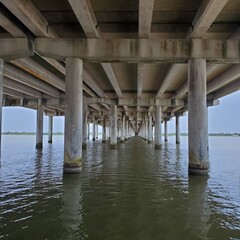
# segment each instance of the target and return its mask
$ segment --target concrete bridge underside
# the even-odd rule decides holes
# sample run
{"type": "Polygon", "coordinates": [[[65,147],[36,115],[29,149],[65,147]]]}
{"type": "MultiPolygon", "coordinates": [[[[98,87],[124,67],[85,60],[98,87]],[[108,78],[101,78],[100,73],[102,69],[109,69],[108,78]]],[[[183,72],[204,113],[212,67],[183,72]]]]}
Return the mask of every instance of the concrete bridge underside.
{"type": "Polygon", "coordinates": [[[167,120],[176,116],[176,143],[180,144],[179,131],[179,119],[187,110],[189,113],[189,172],[196,174],[208,174],[208,130],[207,107],[219,104],[218,99],[240,89],[240,27],[240,2],[236,0],[174,0],[170,1],[150,0],[113,1],[109,0],[0,0],[0,97],[2,106],[21,106],[37,110],[37,133],[36,146],[42,148],[43,113],[49,116],[49,142],[52,142],[52,128],[53,116],[66,116],[65,129],[64,168],[65,172],[77,172],[81,171],[82,155],[82,146],[86,147],[90,121],[94,126],[100,124],[103,128],[103,143],[110,135],[110,145],[116,149],[118,134],[122,143],[133,134],[142,135],[150,144],[152,141],[152,127],[155,126],[155,147],[161,149],[162,139],[161,121],[165,123],[165,141],[167,141],[167,120]]]}

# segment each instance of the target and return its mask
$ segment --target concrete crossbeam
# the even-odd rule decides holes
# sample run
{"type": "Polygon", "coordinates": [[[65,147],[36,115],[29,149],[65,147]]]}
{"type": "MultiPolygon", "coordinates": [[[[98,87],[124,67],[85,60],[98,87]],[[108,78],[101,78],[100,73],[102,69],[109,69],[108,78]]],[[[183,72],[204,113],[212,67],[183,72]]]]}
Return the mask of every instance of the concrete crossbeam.
{"type": "Polygon", "coordinates": [[[190,59],[203,58],[210,62],[220,63],[229,62],[240,63],[240,53],[239,40],[229,40],[191,39],[187,40],[183,39],[53,39],[39,38],[35,40],[35,47],[38,52],[44,56],[59,59],[64,59],[68,57],[79,57],[85,60],[93,62],[171,62],[180,63],[185,62],[190,59]]]}
{"type": "Polygon", "coordinates": [[[0,41],[0,55],[3,60],[4,58],[4,61],[7,61],[21,58],[31,56],[33,55],[33,42],[25,38],[1,38],[0,41]]]}

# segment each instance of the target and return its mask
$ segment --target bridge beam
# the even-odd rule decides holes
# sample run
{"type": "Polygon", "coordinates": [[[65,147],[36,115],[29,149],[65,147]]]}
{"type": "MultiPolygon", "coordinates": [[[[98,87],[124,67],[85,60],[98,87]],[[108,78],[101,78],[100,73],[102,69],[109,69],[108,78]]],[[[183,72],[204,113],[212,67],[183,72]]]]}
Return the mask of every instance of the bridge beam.
{"type": "Polygon", "coordinates": [[[92,62],[130,62],[149,63],[153,62],[176,63],[185,63],[190,59],[196,59],[201,58],[205,59],[209,62],[222,63],[226,62],[239,63],[240,61],[240,53],[239,40],[226,40],[204,39],[59,39],[37,38],[35,41],[35,48],[41,55],[56,59],[64,59],[69,57],[80,58],[92,62]]]}

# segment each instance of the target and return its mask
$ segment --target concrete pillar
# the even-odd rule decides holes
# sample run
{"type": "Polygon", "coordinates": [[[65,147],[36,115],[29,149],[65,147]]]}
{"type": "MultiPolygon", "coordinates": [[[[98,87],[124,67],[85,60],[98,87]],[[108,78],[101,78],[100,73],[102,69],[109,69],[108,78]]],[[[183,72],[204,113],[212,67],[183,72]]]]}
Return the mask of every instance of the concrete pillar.
{"type": "Polygon", "coordinates": [[[102,130],[102,142],[105,143],[106,143],[107,136],[106,127],[106,122],[107,116],[105,115],[103,115],[103,119],[102,130]]]}
{"type": "Polygon", "coordinates": [[[129,131],[128,128],[129,123],[128,118],[127,120],[125,116],[125,140],[129,139],[128,138],[129,133],[127,132],[129,131]]]}
{"type": "Polygon", "coordinates": [[[3,59],[0,59],[0,153],[1,151],[1,143],[2,127],[2,107],[3,91],[3,69],[4,63],[3,59]]]}
{"type": "Polygon", "coordinates": [[[125,139],[125,116],[123,116],[122,119],[122,124],[121,128],[122,126],[121,131],[121,143],[124,143],[125,139]]]}
{"type": "Polygon", "coordinates": [[[164,139],[166,143],[168,140],[168,135],[167,122],[169,121],[165,120],[164,123],[164,139]]]}
{"type": "Polygon", "coordinates": [[[92,141],[95,141],[96,134],[95,129],[96,131],[96,125],[95,127],[96,123],[95,117],[93,117],[93,121],[92,130],[92,141]]]}
{"type": "Polygon", "coordinates": [[[148,117],[148,143],[151,143],[152,141],[152,117],[150,114],[148,117]]]}
{"type": "Polygon", "coordinates": [[[66,79],[65,83],[66,87],[65,99],[66,103],[65,118],[65,127],[64,150],[64,173],[79,173],[82,168],[82,132],[83,110],[83,82],[82,78],[83,68],[83,60],[76,58],[66,58],[66,79]]]}
{"type": "Polygon", "coordinates": [[[98,120],[96,120],[96,126],[95,124],[96,128],[96,134],[95,138],[98,139],[98,120]]]}
{"type": "Polygon", "coordinates": [[[48,132],[48,143],[52,143],[53,128],[53,116],[49,116],[48,132]]]}
{"type": "Polygon", "coordinates": [[[149,118],[145,117],[145,139],[148,140],[148,119],[149,118]]]}
{"type": "Polygon", "coordinates": [[[179,116],[176,116],[176,144],[180,144],[180,127],[179,120],[179,116]]]}
{"type": "Polygon", "coordinates": [[[118,131],[117,126],[117,105],[112,105],[111,108],[111,137],[110,142],[111,148],[116,148],[117,146],[117,135],[118,131]]]}
{"type": "Polygon", "coordinates": [[[36,148],[42,148],[43,146],[43,106],[41,104],[41,99],[39,99],[39,101],[37,109],[37,118],[36,135],[36,148]]]}
{"type": "Polygon", "coordinates": [[[89,141],[90,135],[90,123],[88,121],[87,126],[87,132],[88,130],[87,134],[87,138],[89,141]]]}
{"type": "Polygon", "coordinates": [[[85,148],[87,147],[87,129],[88,113],[88,106],[89,105],[85,104],[83,106],[83,129],[82,133],[83,132],[82,147],[85,148]]]}
{"type": "Polygon", "coordinates": [[[188,119],[188,128],[189,162],[189,174],[207,175],[209,166],[208,157],[207,144],[208,146],[208,121],[207,117],[206,94],[206,59],[192,59],[188,61],[188,90],[189,88],[188,97],[188,110],[189,114],[188,119]]]}
{"type": "Polygon", "coordinates": [[[162,110],[161,106],[155,106],[155,147],[156,149],[160,149],[162,146],[161,134],[162,134],[161,128],[161,124],[162,110]]]}

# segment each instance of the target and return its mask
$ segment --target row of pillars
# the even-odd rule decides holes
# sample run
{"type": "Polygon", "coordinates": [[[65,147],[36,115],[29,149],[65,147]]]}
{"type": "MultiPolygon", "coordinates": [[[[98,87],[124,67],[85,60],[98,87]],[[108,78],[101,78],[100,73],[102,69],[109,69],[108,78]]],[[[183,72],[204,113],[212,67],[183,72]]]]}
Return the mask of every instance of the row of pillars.
{"type": "MultiPolygon", "coordinates": [[[[154,135],[155,141],[155,148],[157,149],[161,149],[162,145],[162,141],[161,116],[161,107],[156,107],[155,116],[155,132],[154,130],[155,136],[154,135]]],[[[147,143],[151,143],[153,139],[153,132],[152,115],[151,117],[149,113],[149,116],[145,118],[143,124],[140,129],[139,134],[139,135],[144,138],[149,142],[147,143]]],[[[176,144],[180,144],[180,128],[179,126],[180,122],[179,117],[180,116],[176,115],[176,144]]],[[[167,124],[168,120],[164,120],[164,141],[167,142],[168,140],[168,135],[167,124]]]]}
{"type": "MultiPolygon", "coordinates": [[[[208,125],[206,99],[206,59],[192,59],[188,61],[188,109],[189,115],[188,119],[189,145],[189,173],[198,174],[208,174],[208,152],[207,148],[208,144],[208,125]]],[[[82,165],[82,144],[86,139],[87,134],[83,127],[83,122],[86,122],[87,117],[83,110],[83,82],[82,78],[83,72],[83,60],[76,58],[66,58],[66,90],[65,97],[66,101],[65,120],[64,151],[64,172],[69,173],[77,173],[81,171],[82,165]]],[[[111,105],[111,132],[110,143],[112,147],[117,145],[117,105],[111,105]]],[[[161,106],[155,106],[155,142],[157,147],[161,147],[161,106]]],[[[40,138],[43,130],[42,126],[43,122],[43,107],[39,103],[37,118],[38,118],[37,137],[37,146],[41,147],[42,142],[40,138]]],[[[3,89],[3,60],[0,60],[0,99],[2,99],[3,89]]],[[[148,125],[149,139],[152,138],[151,132],[152,126],[152,117],[149,115],[148,125]]],[[[2,118],[2,101],[0,101],[0,121],[2,118]]],[[[177,123],[177,128],[179,128],[179,123],[177,123]]],[[[48,125],[51,127],[52,123],[48,125]]]]}

